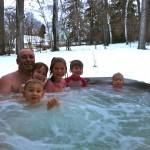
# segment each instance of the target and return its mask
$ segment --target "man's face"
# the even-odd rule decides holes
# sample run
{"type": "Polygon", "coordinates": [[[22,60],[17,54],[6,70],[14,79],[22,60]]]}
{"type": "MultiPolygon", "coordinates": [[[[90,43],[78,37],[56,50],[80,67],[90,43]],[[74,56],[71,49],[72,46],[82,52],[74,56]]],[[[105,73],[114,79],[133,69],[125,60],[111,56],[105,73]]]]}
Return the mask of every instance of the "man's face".
{"type": "Polygon", "coordinates": [[[31,50],[27,49],[24,49],[20,51],[18,55],[17,60],[16,59],[18,66],[19,64],[19,69],[24,70],[31,70],[32,68],[32,66],[35,62],[35,58],[34,54],[31,50]]]}

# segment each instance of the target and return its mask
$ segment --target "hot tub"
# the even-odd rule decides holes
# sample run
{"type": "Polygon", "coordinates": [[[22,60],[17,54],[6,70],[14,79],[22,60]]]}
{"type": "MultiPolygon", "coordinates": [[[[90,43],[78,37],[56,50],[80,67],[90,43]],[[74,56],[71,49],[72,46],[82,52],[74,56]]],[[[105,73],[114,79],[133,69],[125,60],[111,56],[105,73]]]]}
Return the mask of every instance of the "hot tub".
{"type": "MultiPolygon", "coordinates": [[[[0,103],[0,149],[3,150],[71,150],[141,150],[150,150],[150,85],[145,83],[127,79],[125,79],[125,84],[123,88],[117,89],[112,88],[111,83],[111,78],[86,78],[88,83],[88,87],[76,90],[67,89],[65,92],[53,94],[46,94],[42,102],[33,106],[25,103],[5,102],[0,103]],[[47,111],[43,105],[43,104],[51,95],[55,95],[61,101],[61,105],[52,109],[47,111]]],[[[12,94],[8,97],[11,98],[21,96],[12,94]]]]}

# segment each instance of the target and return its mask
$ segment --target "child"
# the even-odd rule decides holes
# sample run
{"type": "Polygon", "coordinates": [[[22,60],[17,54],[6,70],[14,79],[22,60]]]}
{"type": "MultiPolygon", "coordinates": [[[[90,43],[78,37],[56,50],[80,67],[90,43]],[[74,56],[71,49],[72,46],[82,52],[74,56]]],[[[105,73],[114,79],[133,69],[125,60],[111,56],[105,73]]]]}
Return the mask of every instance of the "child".
{"type": "Polygon", "coordinates": [[[32,68],[32,72],[31,76],[32,74],[32,79],[37,79],[44,83],[45,81],[46,83],[46,79],[48,71],[48,66],[45,64],[41,62],[38,62],[34,64],[32,68]]]}
{"type": "Polygon", "coordinates": [[[25,100],[33,104],[40,102],[44,95],[44,88],[43,83],[39,80],[35,79],[32,79],[28,80],[25,84],[23,92],[23,97],[24,95],[25,100]]]}
{"type": "MultiPolygon", "coordinates": [[[[45,84],[48,70],[48,66],[45,64],[41,62],[38,62],[34,64],[33,63],[31,75],[32,79],[36,79],[41,81],[41,82],[45,84]]],[[[20,93],[22,93],[24,89],[24,84],[23,84],[20,89],[20,93]]]]}
{"type": "Polygon", "coordinates": [[[51,75],[50,79],[48,79],[45,85],[45,92],[48,93],[55,92],[59,92],[64,91],[65,87],[66,87],[66,83],[64,79],[62,78],[67,72],[67,68],[66,61],[62,58],[58,57],[54,57],[51,61],[50,70],[50,75],[51,75]]]}
{"type": "Polygon", "coordinates": [[[70,70],[72,73],[72,75],[70,77],[66,78],[66,82],[67,86],[72,87],[70,88],[77,87],[85,87],[87,84],[85,79],[80,77],[81,74],[82,76],[83,72],[83,63],[79,60],[73,60],[72,62],[71,60],[70,66],[70,70]]]}
{"type": "MultiPolygon", "coordinates": [[[[26,101],[31,102],[29,103],[35,104],[39,102],[40,102],[44,95],[44,87],[43,83],[39,80],[33,79],[29,80],[25,83],[24,92],[23,90],[23,95],[26,101]]],[[[47,105],[47,109],[49,109],[56,105],[59,105],[59,103],[57,99],[53,97],[49,99],[47,105]]]]}
{"type": "Polygon", "coordinates": [[[119,73],[115,73],[112,78],[112,83],[113,87],[118,87],[116,88],[120,87],[119,88],[123,86],[124,82],[124,79],[122,74],[118,72],[119,73]]]}
{"type": "MultiPolygon", "coordinates": [[[[36,104],[40,102],[42,99],[45,93],[44,92],[44,84],[39,80],[35,79],[31,79],[29,80],[25,83],[23,92],[22,92],[24,99],[19,99],[11,100],[13,99],[9,100],[5,100],[2,102],[11,101],[16,101],[18,102],[23,101],[23,100],[32,104],[36,104]]],[[[60,104],[58,100],[54,97],[53,97],[49,99],[46,105],[48,110],[55,106],[58,106],[60,104]]]]}

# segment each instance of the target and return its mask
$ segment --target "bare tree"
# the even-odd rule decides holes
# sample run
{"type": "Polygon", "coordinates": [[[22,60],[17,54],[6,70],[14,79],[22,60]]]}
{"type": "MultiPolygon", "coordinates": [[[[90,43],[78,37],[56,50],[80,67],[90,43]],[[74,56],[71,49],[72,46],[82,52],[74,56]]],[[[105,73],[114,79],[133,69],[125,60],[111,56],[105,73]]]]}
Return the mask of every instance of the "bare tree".
{"type": "Polygon", "coordinates": [[[104,28],[104,46],[108,46],[108,41],[107,30],[108,32],[107,25],[108,25],[107,22],[108,22],[107,19],[107,10],[108,4],[107,0],[103,0],[104,4],[104,26],[103,24],[104,28]]]}
{"type": "Polygon", "coordinates": [[[141,14],[140,11],[140,0],[137,0],[138,13],[139,19],[141,14]]]}
{"type": "Polygon", "coordinates": [[[13,7],[9,7],[5,9],[5,48],[7,48],[6,51],[8,55],[10,55],[14,46],[14,40],[16,37],[16,30],[15,32],[14,28],[16,25],[16,16],[15,9],[13,7]]]}
{"type": "Polygon", "coordinates": [[[24,0],[16,0],[16,53],[24,47],[24,19],[23,21],[24,17],[24,0]]]}
{"type": "Polygon", "coordinates": [[[36,0],[36,2],[37,2],[39,6],[39,10],[38,11],[41,17],[42,17],[45,24],[47,35],[50,39],[49,42],[50,47],[52,43],[51,42],[52,37],[51,36],[51,22],[47,20],[51,20],[51,16],[47,14],[51,14],[50,10],[51,12],[52,10],[52,5],[48,3],[50,2],[48,1],[44,1],[44,0],[41,2],[40,0],[36,0]],[[46,12],[49,11],[49,13],[46,12]],[[46,3],[46,8],[45,6],[46,3]]]}
{"type": "Polygon", "coordinates": [[[31,12],[26,12],[25,15],[26,16],[24,20],[24,34],[27,35],[34,35],[34,36],[38,34],[39,28],[40,28],[42,24],[39,20],[38,21],[36,17],[33,16],[35,15],[31,12]]]}
{"type": "Polygon", "coordinates": [[[4,24],[4,0],[0,0],[0,55],[5,55],[5,37],[4,24]]]}
{"type": "Polygon", "coordinates": [[[76,39],[77,45],[80,45],[81,43],[80,37],[79,34],[79,27],[80,29],[79,24],[79,5],[78,7],[79,3],[79,0],[75,0],[74,3],[74,9],[76,13],[75,14],[75,19],[74,17],[76,25],[76,29],[75,29],[77,34],[76,39]]]}
{"type": "Polygon", "coordinates": [[[125,33],[126,45],[128,44],[128,28],[127,24],[128,22],[128,8],[129,0],[126,1],[125,10],[125,33]]]}
{"type": "Polygon", "coordinates": [[[112,32],[111,19],[111,14],[112,12],[111,5],[109,5],[107,11],[108,9],[107,13],[108,25],[109,32],[110,44],[112,44],[112,40],[113,36],[112,38],[112,32]]]}
{"type": "Polygon", "coordinates": [[[141,16],[140,21],[140,31],[139,38],[138,49],[146,49],[145,45],[146,31],[146,24],[147,16],[148,4],[148,0],[142,0],[141,16]]]}
{"type": "Polygon", "coordinates": [[[58,28],[58,0],[53,0],[53,22],[52,26],[53,32],[54,44],[52,50],[53,51],[58,51],[59,49],[59,43],[58,28]]]}
{"type": "Polygon", "coordinates": [[[64,32],[66,45],[66,50],[71,50],[70,45],[71,47],[71,41],[72,43],[70,36],[70,30],[71,30],[69,26],[67,25],[67,21],[66,16],[67,14],[65,10],[66,8],[66,2],[65,2],[62,0],[60,0],[60,7],[61,11],[60,18],[61,30],[64,32]]]}
{"type": "Polygon", "coordinates": [[[150,1],[148,1],[148,10],[147,14],[146,27],[146,44],[150,44],[150,27],[149,29],[150,25],[150,18],[149,20],[150,12],[150,1]]]}

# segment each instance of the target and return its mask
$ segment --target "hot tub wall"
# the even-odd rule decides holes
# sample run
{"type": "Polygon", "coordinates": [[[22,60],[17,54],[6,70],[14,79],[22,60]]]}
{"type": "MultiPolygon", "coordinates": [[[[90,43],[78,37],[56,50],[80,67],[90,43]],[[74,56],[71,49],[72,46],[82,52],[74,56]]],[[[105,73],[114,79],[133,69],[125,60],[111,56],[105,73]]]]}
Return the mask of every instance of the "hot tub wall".
{"type": "MultiPolygon", "coordinates": [[[[86,77],[85,79],[87,82],[87,84],[107,84],[105,85],[109,84],[108,85],[112,84],[112,77],[86,77]]],[[[143,82],[135,80],[124,78],[124,86],[134,86],[138,88],[145,89],[150,89],[150,84],[148,83],[143,82]]]]}

